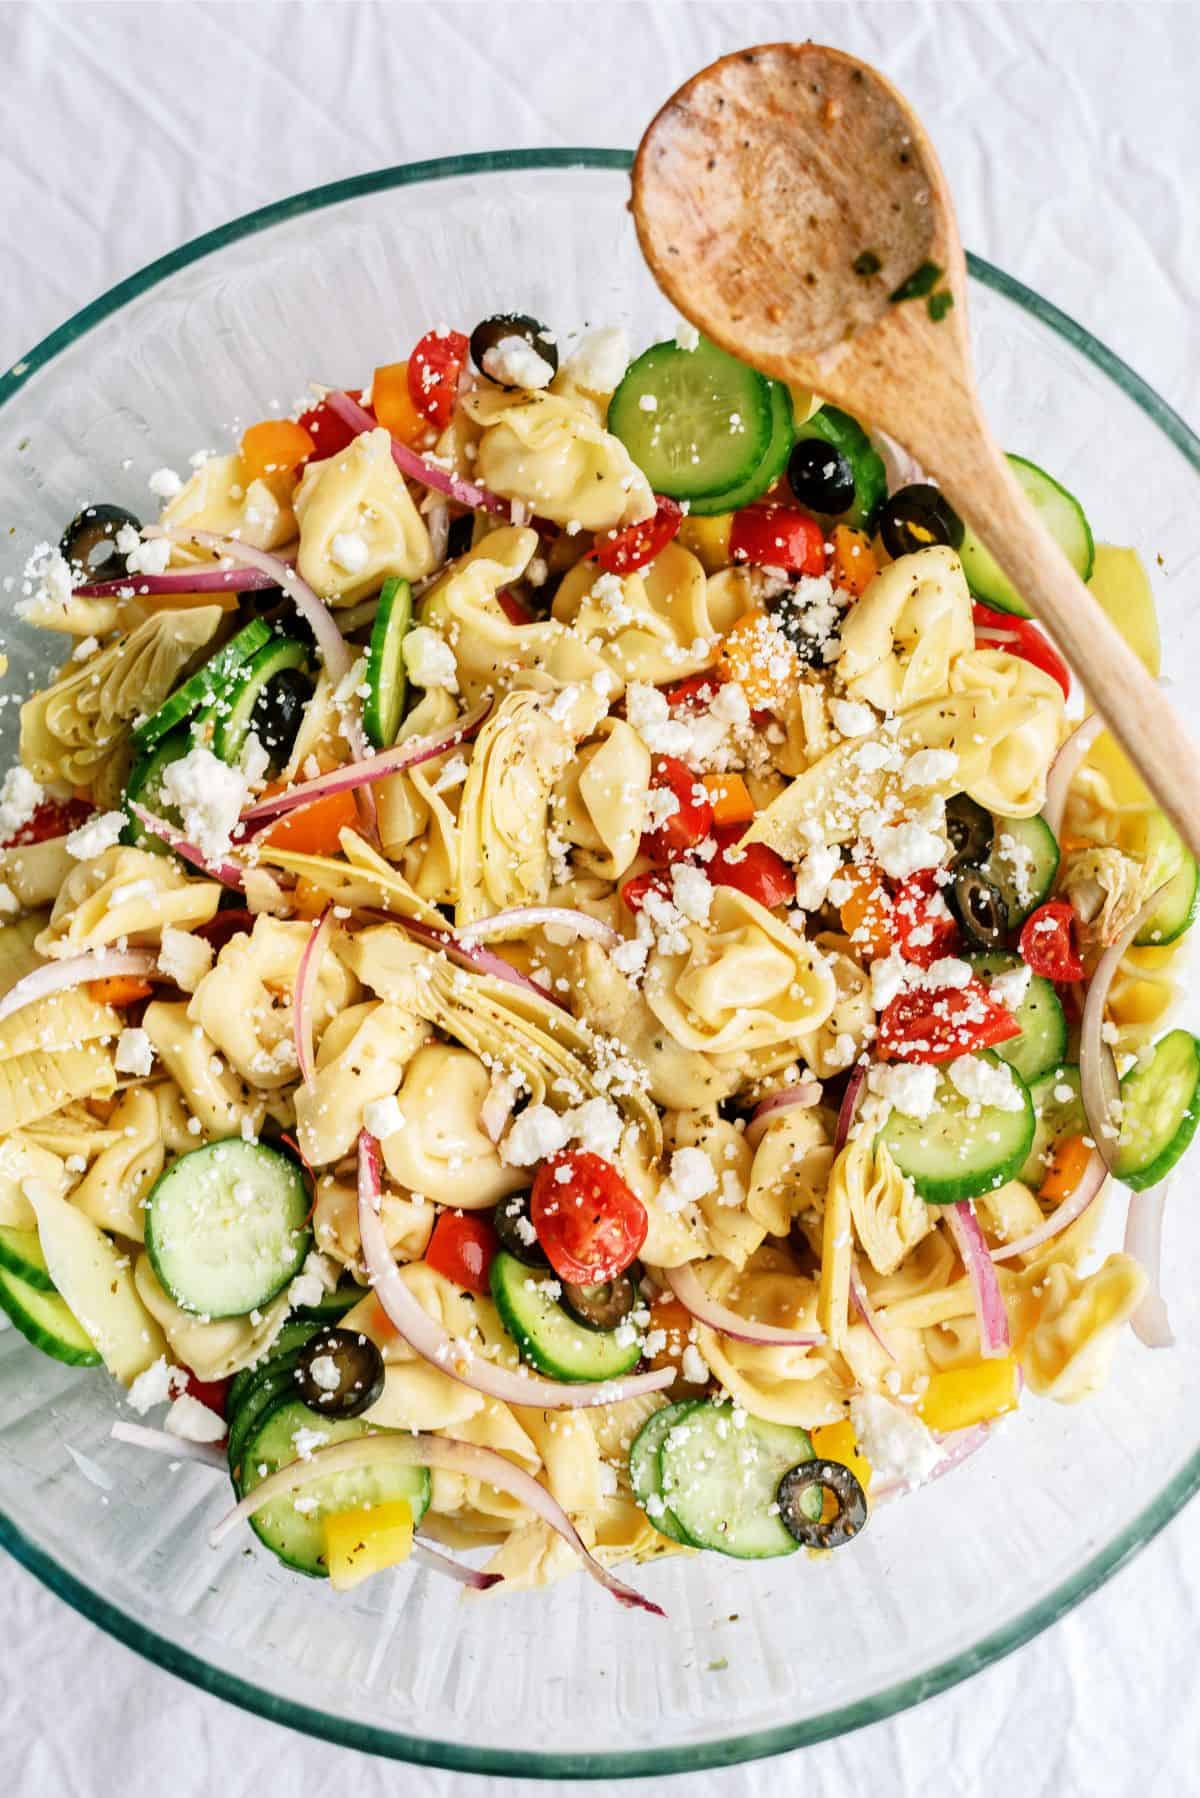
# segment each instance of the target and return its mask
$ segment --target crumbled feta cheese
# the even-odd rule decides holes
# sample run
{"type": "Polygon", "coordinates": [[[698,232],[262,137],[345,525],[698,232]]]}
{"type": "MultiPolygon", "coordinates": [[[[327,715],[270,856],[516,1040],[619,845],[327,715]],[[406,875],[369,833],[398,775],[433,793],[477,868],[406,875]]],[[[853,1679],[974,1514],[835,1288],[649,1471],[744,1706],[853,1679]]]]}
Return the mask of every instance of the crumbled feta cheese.
{"type": "Polygon", "coordinates": [[[343,571],[352,575],[362,573],[367,568],[370,558],[370,548],[365,538],[359,531],[335,533],[330,542],[330,555],[333,562],[343,571]]]}
{"type": "Polygon", "coordinates": [[[680,799],[668,786],[650,787],[646,796],[646,814],[645,823],[647,831],[653,832],[659,830],[669,819],[680,811],[680,799]]]}
{"type": "Polygon", "coordinates": [[[71,660],[75,662],[83,662],[89,659],[99,648],[99,639],[94,636],[89,636],[82,639],[76,646],[72,653],[71,660]]]}
{"type": "Polygon", "coordinates": [[[341,1380],[337,1364],[332,1355],[324,1354],[314,1358],[309,1362],[308,1371],[310,1378],[320,1389],[323,1394],[333,1394],[338,1390],[341,1380]]]}
{"type": "MultiPolygon", "coordinates": [[[[18,615],[24,616],[29,612],[57,608],[66,612],[70,607],[74,582],[71,566],[58,548],[47,542],[39,542],[34,548],[23,569],[23,591],[28,597],[17,604],[18,615]]],[[[90,578],[97,578],[104,570],[98,569],[90,578]]]]}
{"type": "Polygon", "coordinates": [[[165,501],[175,498],[183,489],[183,481],[175,471],[165,466],[156,470],[149,476],[148,483],[149,490],[157,497],[165,501]]]}
{"type": "Polygon", "coordinates": [[[671,869],[672,896],[674,905],[686,917],[694,922],[707,923],[711,910],[714,889],[711,882],[702,869],[682,862],[676,862],[671,869]]]}
{"type": "Polygon", "coordinates": [[[912,820],[896,825],[881,825],[873,834],[871,840],[875,858],[885,874],[894,879],[901,880],[922,869],[938,866],[948,851],[945,838],[912,820]]]}
{"type": "Polygon", "coordinates": [[[901,1481],[906,1487],[919,1485],[928,1478],[943,1458],[943,1451],[930,1430],[912,1411],[878,1394],[862,1393],[851,1399],[850,1416],[857,1440],[877,1479],[901,1481]]]}
{"type": "Polygon", "coordinates": [[[672,1215],[717,1189],[717,1177],[709,1157],[701,1148],[690,1146],[673,1151],[668,1174],[659,1191],[659,1201],[665,1211],[672,1215]]]}
{"type": "Polygon", "coordinates": [[[288,1302],[293,1307],[312,1307],[318,1305],[323,1297],[325,1289],[319,1275],[305,1270],[293,1278],[288,1287],[288,1302]]]}
{"type": "Polygon", "coordinates": [[[151,1040],[147,1032],[142,1028],[130,1027],[122,1030],[118,1037],[114,1058],[114,1066],[117,1072],[142,1077],[149,1075],[153,1066],[154,1052],[151,1040]]]}
{"type": "Polygon", "coordinates": [[[22,909],[20,901],[7,882],[0,880],[0,916],[9,917],[16,916],[22,909]]]}
{"type": "Polygon", "coordinates": [[[1008,1065],[1000,1061],[991,1062],[973,1055],[966,1055],[949,1062],[946,1071],[952,1085],[971,1104],[1013,1112],[1023,1110],[1025,1103],[1025,1094],[1017,1084],[1008,1065]]]}
{"type": "Polygon", "coordinates": [[[509,1165],[530,1166],[559,1152],[566,1145],[568,1134],[564,1120],[547,1105],[535,1104],[527,1107],[513,1122],[501,1146],[501,1159],[509,1165]]]}
{"type": "Polygon", "coordinates": [[[998,1003],[1013,1011],[1017,1010],[1026,998],[1033,975],[1032,969],[1026,963],[1020,963],[1014,968],[995,974],[990,982],[989,995],[998,1003]]]}
{"type": "Polygon", "coordinates": [[[107,849],[116,845],[128,820],[124,812],[115,810],[92,816],[67,836],[65,846],[68,854],[77,859],[88,860],[99,856],[107,849]]]}
{"type": "Polygon", "coordinates": [[[681,1369],[684,1381],[698,1386],[707,1384],[709,1377],[709,1369],[700,1351],[695,1344],[688,1343],[684,1349],[681,1361],[681,1369]]]}
{"type": "Polygon", "coordinates": [[[884,1011],[904,988],[909,977],[911,966],[902,956],[898,950],[892,949],[887,956],[875,959],[870,966],[871,998],[875,1011],[884,1011]]]}
{"type": "Polygon", "coordinates": [[[164,767],[161,779],[163,801],[178,808],[185,834],[209,862],[219,861],[229,853],[233,833],[248,797],[246,778],[241,771],[228,765],[202,745],[195,745],[186,755],[164,767]]]}
{"type": "Polygon", "coordinates": [[[974,977],[974,971],[969,963],[956,957],[943,957],[934,961],[921,975],[921,984],[932,990],[949,988],[959,990],[965,988],[974,977]]]}
{"type": "Polygon", "coordinates": [[[369,1102],[363,1108],[363,1125],[369,1134],[382,1141],[391,1136],[404,1127],[404,1116],[396,1095],[389,1096],[369,1102]]]}
{"type": "Polygon", "coordinates": [[[866,735],[876,727],[877,717],[872,707],[866,703],[850,700],[837,699],[831,702],[830,711],[835,729],[845,738],[858,738],[866,735]]]}
{"type": "Polygon", "coordinates": [[[226,1422],[219,1414],[187,1392],[175,1399],[163,1422],[166,1431],[183,1439],[199,1443],[215,1443],[221,1441],[227,1433],[226,1422]]]}
{"type": "Polygon", "coordinates": [[[889,1103],[894,1110],[905,1116],[922,1121],[929,1117],[934,1107],[938,1075],[936,1067],[929,1064],[893,1062],[875,1064],[870,1068],[867,1078],[868,1090],[889,1103]]]}
{"type": "Polygon", "coordinates": [[[700,341],[700,333],[696,326],[689,321],[681,319],[677,326],[675,334],[675,341],[677,348],[689,352],[693,351],[698,348],[700,341]]]}
{"type": "Polygon", "coordinates": [[[623,1130],[623,1119],[617,1107],[609,1100],[597,1097],[569,1110],[562,1119],[570,1138],[576,1140],[581,1148],[610,1160],[618,1151],[623,1130]]]}
{"type": "Polygon", "coordinates": [[[831,883],[840,867],[840,851],[834,846],[819,845],[809,850],[799,864],[795,892],[796,904],[804,911],[817,911],[825,904],[831,883]]]}
{"type": "Polygon", "coordinates": [[[934,786],[952,778],[958,768],[958,757],[954,752],[943,749],[926,749],[915,753],[904,763],[903,782],[906,787],[923,788],[934,786]]]}
{"type": "Polygon", "coordinates": [[[264,782],[270,768],[271,756],[256,732],[252,730],[248,734],[238,762],[249,789],[258,789],[264,782]]]}
{"type": "Polygon", "coordinates": [[[0,840],[7,840],[23,828],[31,819],[45,796],[43,789],[26,769],[18,764],[8,771],[0,787],[0,840]]]}
{"type": "Polygon", "coordinates": [[[115,541],[118,552],[124,556],[129,574],[158,575],[164,573],[169,565],[171,550],[170,542],[162,538],[144,541],[132,526],[122,526],[116,535],[115,541]]]}
{"type": "Polygon", "coordinates": [[[212,946],[202,938],[169,924],[164,926],[158,956],[158,968],[184,992],[194,992],[200,981],[213,964],[214,954],[212,946]]]}
{"type": "Polygon", "coordinates": [[[554,367],[523,336],[505,336],[483,353],[483,373],[504,386],[530,389],[545,388],[554,377],[554,367]]]}
{"type": "Polygon", "coordinates": [[[186,1389],[186,1375],[181,1368],[171,1365],[161,1356],[134,1379],[126,1395],[126,1401],[135,1412],[142,1416],[156,1406],[175,1398],[186,1389]]]}
{"type": "Polygon", "coordinates": [[[417,626],[404,637],[402,653],[408,675],[415,685],[426,689],[443,688],[452,693],[458,690],[457,668],[454,653],[444,639],[428,626],[417,626]]]}
{"type": "Polygon", "coordinates": [[[611,394],[619,384],[629,361],[629,343],[625,331],[618,326],[595,330],[584,337],[565,365],[564,374],[576,385],[591,393],[611,394]]]}

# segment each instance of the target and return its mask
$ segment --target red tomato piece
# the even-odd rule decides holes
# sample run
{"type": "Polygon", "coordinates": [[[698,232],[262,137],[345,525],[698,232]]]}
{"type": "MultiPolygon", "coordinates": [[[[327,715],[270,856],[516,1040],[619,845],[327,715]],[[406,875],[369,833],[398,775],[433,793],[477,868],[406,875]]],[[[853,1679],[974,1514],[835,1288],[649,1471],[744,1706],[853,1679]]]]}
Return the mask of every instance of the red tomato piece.
{"type": "Polygon", "coordinates": [[[603,570],[622,576],[649,564],[677,534],[683,519],[682,509],[674,500],[656,495],[656,510],[653,518],[606,533],[595,541],[588,559],[594,559],[603,570]]]}
{"type": "Polygon", "coordinates": [[[978,641],[982,646],[1001,649],[1039,668],[1058,683],[1066,698],[1070,697],[1071,677],[1069,667],[1051,643],[1031,621],[986,607],[976,602],[972,608],[978,641]]]}
{"type": "Polygon", "coordinates": [[[1036,909],[1025,922],[1019,938],[1020,954],[1035,974],[1060,984],[1083,979],[1085,970],[1078,944],[1076,919],[1072,907],[1064,901],[1051,901],[1036,909]]]}
{"type": "Polygon", "coordinates": [[[627,881],[621,889],[621,898],[628,909],[635,913],[641,909],[648,893],[653,892],[668,901],[672,895],[668,879],[660,872],[648,871],[627,881]]]}
{"type": "Polygon", "coordinates": [[[499,1246],[493,1225],[485,1214],[443,1211],[437,1219],[425,1253],[425,1262],[453,1283],[479,1294],[488,1294],[490,1266],[499,1246]]]}
{"type": "Polygon", "coordinates": [[[21,846],[27,846],[69,833],[80,826],[95,810],[90,801],[75,799],[64,802],[50,799],[41,802],[36,808],[31,818],[0,846],[4,849],[21,846]]]}
{"type": "Polygon", "coordinates": [[[954,953],[959,943],[958,926],[945,901],[934,870],[926,869],[912,874],[902,882],[893,897],[890,918],[892,931],[901,956],[919,967],[928,968],[934,961],[954,953]]]}
{"type": "MultiPolygon", "coordinates": [[[[315,446],[302,467],[309,462],[326,459],[346,448],[358,434],[322,401],[302,414],[297,422],[312,436],[315,446]]],[[[362,390],[346,389],[347,396],[362,404],[362,390]]]]}
{"type": "Polygon", "coordinates": [[[201,1380],[191,1369],[184,1369],[186,1376],[186,1393],[224,1418],[226,1414],[226,1403],[231,1380],[226,1378],[209,1381],[201,1380]]]}
{"type": "Polygon", "coordinates": [[[813,576],[823,574],[826,565],[825,534],[819,523],[799,507],[757,504],[735,512],[731,529],[730,552],[732,561],[785,569],[790,572],[813,576]]]}
{"type": "Polygon", "coordinates": [[[643,834],[641,851],[658,863],[674,861],[709,835],[713,823],[711,802],[699,779],[678,758],[663,756],[655,759],[651,782],[651,789],[670,790],[678,802],[677,808],[658,828],[643,834]]]}
{"type": "Polygon", "coordinates": [[[542,1247],[558,1277],[574,1284],[597,1284],[614,1278],[634,1261],[645,1239],[649,1223],[645,1208],[611,1163],[588,1150],[564,1151],[542,1164],[535,1177],[530,1200],[530,1216],[542,1247]],[[566,1179],[557,1176],[565,1168],[566,1179]]]}
{"type": "Polygon", "coordinates": [[[410,397],[415,408],[438,429],[444,429],[450,422],[456,402],[460,375],[469,355],[469,342],[466,336],[456,331],[432,332],[425,334],[409,356],[407,377],[410,397]]]}
{"type": "Polygon", "coordinates": [[[516,594],[507,589],[502,589],[496,595],[497,601],[506,618],[515,625],[521,626],[535,622],[535,615],[516,594]]]}
{"type": "Polygon", "coordinates": [[[708,672],[695,675],[677,683],[664,692],[670,709],[684,708],[691,710],[701,710],[707,708],[723,683],[716,669],[708,672]]]}
{"type": "Polygon", "coordinates": [[[902,992],[890,1002],[880,1017],[878,1047],[883,1056],[902,1060],[932,1063],[948,1061],[983,1048],[993,1047],[1020,1034],[1020,1026],[1007,1008],[992,1000],[983,983],[974,978],[964,987],[928,991],[919,989],[902,992]]]}
{"type": "Polygon", "coordinates": [[[786,860],[764,843],[740,845],[734,839],[745,827],[736,825],[703,869],[714,886],[732,887],[770,910],[792,900],[795,894],[795,874],[786,860]]]}

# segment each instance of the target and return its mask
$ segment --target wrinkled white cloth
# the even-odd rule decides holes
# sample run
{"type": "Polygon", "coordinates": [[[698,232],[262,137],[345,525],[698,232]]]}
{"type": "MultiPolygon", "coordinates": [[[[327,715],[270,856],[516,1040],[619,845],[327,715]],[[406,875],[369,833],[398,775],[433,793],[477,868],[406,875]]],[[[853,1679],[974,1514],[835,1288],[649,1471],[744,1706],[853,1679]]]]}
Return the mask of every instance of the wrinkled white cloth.
{"type": "MultiPolygon", "coordinates": [[[[1195,306],[1200,220],[1195,198],[1200,21],[1194,5],[872,3],[615,5],[609,0],[539,4],[131,4],[4,5],[0,145],[0,363],[9,364],[87,300],[180,242],[267,201],[374,166],[468,150],[551,144],[632,145],[657,105],[687,75],[730,48],[802,33],[877,60],[919,107],[951,176],[966,242],[1080,318],[1194,421],[1200,412],[1195,306]]],[[[1007,1661],[913,1712],[783,1761],[656,1782],[669,1798],[840,1798],[847,1792],[890,1798],[1123,1798],[1143,1791],[1194,1792],[1200,1756],[1200,1711],[1186,1696],[1200,1637],[1200,1513],[1193,1509],[1090,1602],[1007,1661]]],[[[354,1791],[358,1798],[510,1797],[565,1790],[388,1766],[287,1732],[204,1696],[107,1639],[13,1565],[0,1566],[0,1788],[26,1798],[200,1798],[354,1791]]],[[[623,1781],[604,1790],[630,1797],[651,1787],[623,1781]]]]}

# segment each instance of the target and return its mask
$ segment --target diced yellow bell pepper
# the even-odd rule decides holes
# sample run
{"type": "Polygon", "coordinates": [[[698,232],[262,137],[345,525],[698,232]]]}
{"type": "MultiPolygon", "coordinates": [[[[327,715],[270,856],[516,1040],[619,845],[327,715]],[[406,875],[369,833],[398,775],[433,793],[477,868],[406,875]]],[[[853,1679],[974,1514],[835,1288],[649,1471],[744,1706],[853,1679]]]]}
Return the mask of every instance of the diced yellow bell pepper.
{"type": "Polygon", "coordinates": [[[730,566],[730,544],[733,513],[722,513],[709,516],[684,516],[678,535],[678,542],[698,558],[707,574],[714,574],[730,566]]]}
{"type": "Polygon", "coordinates": [[[835,1461],[848,1467],[865,1491],[869,1490],[873,1472],[871,1464],[862,1453],[857,1443],[853,1426],[847,1417],[835,1423],[819,1426],[810,1433],[817,1458],[835,1461]]]}
{"type": "Polygon", "coordinates": [[[970,1427],[1018,1408],[1020,1387],[1017,1363],[1013,1355],[960,1365],[934,1374],[917,1404],[917,1413],[930,1429],[944,1433],[970,1427]]]}
{"type": "Polygon", "coordinates": [[[332,1586],[337,1590],[351,1589],[372,1575],[403,1562],[411,1554],[414,1531],[412,1512],[406,1500],[396,1500],[372,1507],[328,1514],[322,1521],[326,1565],[332,1586]]]}

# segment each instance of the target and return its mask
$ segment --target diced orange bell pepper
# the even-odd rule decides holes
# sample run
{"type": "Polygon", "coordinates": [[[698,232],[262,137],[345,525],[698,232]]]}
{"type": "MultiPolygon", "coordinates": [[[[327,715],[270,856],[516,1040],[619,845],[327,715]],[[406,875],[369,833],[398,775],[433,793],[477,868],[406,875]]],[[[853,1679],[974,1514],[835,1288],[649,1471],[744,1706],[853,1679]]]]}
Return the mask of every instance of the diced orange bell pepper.
{"type": "Polygon", "coordinates": [[[769,614],[763,608],[754,608],[739,618],[725,635],[719,667],[723,678],[740,684],[752,709],[771,709],[780,705],[801,676],[801,665],[795,650],[769,614]]]}
{"type": "Polygon", "coordinates": [[[917,1413],[929,1428],[944,1433],[967,1428],[1016,1409],[1019,1402],[1020,1382],[1016,1358],[1010,1355],[960,1365],[935,1373],[916,1404],[917,1413]]]}
{"type": "Polygon", "coordinates": [[[1038,1195],[1041,1200],[1057,1205],[1070,1198],[1078,1186],[1091,1157],[1091,1151],[1083,1137],[1079,1135],[1064,1138],[1054,1146],[1038,1195]]]}
{"type": "Polygon", "coordinates": [[[87,983],[87,991],[90,997],[99,1003],[105,1003],[117,1007],[129,1005],[149,996],[153,989],[151,983],[138,977],[126,975],[101,978],[87,983]]]}
{"type": "Polygon", "coordinates": [[[754,802],[743,778],[737,773],[703,775],[702,783],[709,795],[714,824],[718,826],[730,826],[750,821],[755,813],[754,802]]]}
{"type": "Polygon", "coordinates": [[[408,362],[404,361],[378,367],[374,372],[371,390],[371,404],[379,423],[403,443],[413,445],[429,430],[428,420],[413,406],[408,381],[408,362]]]}
{"type": "Polygon", "coordinates": [[[330,894],[327,889],[301,875],[297,880],[291,894],[292,910],[296,917],[310,919],[319,918],[330,905],[330,894]]]}
{"type": "Polygon", "coordinates": [[[839,877],[850,883],[854,890],[840,906],[840,919],[844,933],[849,936],[856,949],[873,959],[889,954],[894,942],[890,919],[890,902],[881,876],[874,864],[850,862],[839,870],[839,877]]]}
{"type": "Polygon", "coordinates": [[[830,578],[835,588],[859,597],[878,572],[878,566],[872,546],[866,534],[845,525],[836,525],[832,535],[833,553],[830,569],[830,578]]]}
{"type": "Polygon", "coordinates": [[[395,1500],[353,1510],[326,1515],[322,1520],[325,1561],[332,1587],[336,1590],[350,1590],[372,1575],[403,1562],[411,1554],[414,1535],[414,1522],[411,1508],[405,1500],[395,1500]]]}
{"type": "Polygon", "coordinates": [[[310,433],[299,423],[286,419],[270,419],[251,425],[242,436],[239,455],[243,483],[247,484],[256,479],[263,479],[275,490],[281,486],[286,492],[294,483],[299,465],[315,450],[315,442],[310,433]]]}
{"type": "Polygon", "coordinates": [[[847,1417],[833,1424],[817,1426],[810,1434],[816,1455],[820,1458],[838,1462],[848,1467],[865,1491],[869,1490],[873,1472],[871,1464],[859,1447],[853,1426],[847,1417]]]}
{"type": "MultiPolygon", "coordinates": [[[[681,1302],[668,1293],[663,1293],[651,1303],[648,1334],[652,1336],[659,1331],[664,1332],[666,1340],[649,1358],[650,1367],[655,1370],[668,1366],[678,1370],[694,1326],[694,1320],[681,1302]]],[[[693,1393],[703,1388],[680,1379],[678,1385],[693,1393]]]]}
{"type": "Polygon", "coordinates": [[[265,833],[262,840],[271,846],[305,854],[334,856],[340,853],[339,832],[344,828],[356,826],[357,814],[353,792],[348,789],[319,798],[285,815],[265,833]]]}

